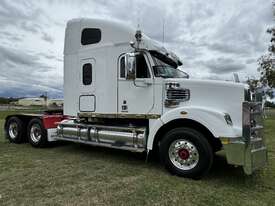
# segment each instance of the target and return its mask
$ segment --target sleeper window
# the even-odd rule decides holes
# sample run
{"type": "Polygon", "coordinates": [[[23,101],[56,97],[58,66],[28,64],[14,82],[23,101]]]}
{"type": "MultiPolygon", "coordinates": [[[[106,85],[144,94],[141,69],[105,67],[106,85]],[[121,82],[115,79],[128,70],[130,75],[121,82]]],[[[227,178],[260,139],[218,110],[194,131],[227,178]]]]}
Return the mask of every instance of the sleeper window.
{"type": "Polygon", "coordinates": [[[101,38],[101,30],[96,28],[87,28],[83,29],[81,37],[81,44],[84,45],[94,44],[100,42],[101,38]]]}
{"type": "Polygon", "coordinates": [[[92,65],[89,63],[85,64],[84,64],[82,69],[83,71],[82,70],[83,77],[82,79],[83,85],[90,85],[92,82],[92,65]]]}

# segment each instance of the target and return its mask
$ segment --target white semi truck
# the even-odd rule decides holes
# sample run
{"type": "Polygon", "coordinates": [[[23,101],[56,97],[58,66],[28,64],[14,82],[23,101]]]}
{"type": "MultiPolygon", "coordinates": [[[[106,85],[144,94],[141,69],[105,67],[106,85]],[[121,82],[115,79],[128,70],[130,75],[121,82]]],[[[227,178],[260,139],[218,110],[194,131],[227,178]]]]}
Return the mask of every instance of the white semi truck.
{"type": "Polygon", "coordinates": [[[213,160],[213,154],[224,148],[227,161],[230,164],[243,167],[245,173],[249,174],[265,165],[267,161],[267,152],[263,136],[262,116],[261,105],[251,101],[249,90],[244,84],[224,81],[196,80],[189,79],[187,74],[176,68],[182,64],[179,58],[139,31],[127,27],[118,23],[93,19],[72,19],[67,24],[65,36],[64,59],[64,113],[24,114],[19,114],[8,116],[5,123],[6,135],[10,142],[17,143],[28,141],[33,147],[45,147],[51,142],[62,140],[98,146],[127,150],[135,152],[158,152],[162,163],[171,173],[181,176],[195,178],[201,177],[210,170],[213,160]]]}

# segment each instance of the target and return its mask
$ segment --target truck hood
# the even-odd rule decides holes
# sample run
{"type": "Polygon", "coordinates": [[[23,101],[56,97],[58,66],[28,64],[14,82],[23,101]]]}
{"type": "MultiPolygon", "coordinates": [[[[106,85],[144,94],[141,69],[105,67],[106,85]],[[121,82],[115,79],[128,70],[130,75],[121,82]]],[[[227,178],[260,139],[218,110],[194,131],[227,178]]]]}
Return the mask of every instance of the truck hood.
{"type": "MultiPolygon", "coordinates": [[[[174,82],[179,83],[182,88],[190,89],[190,100],[180,103],[179,107],[204,107],[218,112],[227,113],[230,115],[234,125],[238,127],[242,127],[242,103],[244,100],[245,84],[224,81],[206,80],[181,79],[165,79],[165,83],[174,82]]],[[[169,110],[169,108],[166,109],[169,110]]]]}

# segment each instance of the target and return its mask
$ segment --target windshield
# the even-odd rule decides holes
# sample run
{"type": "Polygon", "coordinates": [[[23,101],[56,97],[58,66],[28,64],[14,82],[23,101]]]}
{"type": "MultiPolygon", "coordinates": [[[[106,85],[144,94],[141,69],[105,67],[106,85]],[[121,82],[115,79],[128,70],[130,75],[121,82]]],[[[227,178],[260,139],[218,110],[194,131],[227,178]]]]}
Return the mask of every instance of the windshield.
{"type": "Polygon", "coordinates": [[[170,65],[161,60],[161,58],[152,54],[153,60],[154,58],[155,66],[153,66],[154,75],[157,77],[168,78],[188,78],[189,76],[188,74],[174,67],[174,65],[170,65]]]}
{"type": "Polygon", "coordinates": [[[188,78],[188,74],[186,74],[186,73],[174,68],[170,66],[155,66],[153,67],[154,73],[154,74],[156,77],[169,78],[188,78]]]}

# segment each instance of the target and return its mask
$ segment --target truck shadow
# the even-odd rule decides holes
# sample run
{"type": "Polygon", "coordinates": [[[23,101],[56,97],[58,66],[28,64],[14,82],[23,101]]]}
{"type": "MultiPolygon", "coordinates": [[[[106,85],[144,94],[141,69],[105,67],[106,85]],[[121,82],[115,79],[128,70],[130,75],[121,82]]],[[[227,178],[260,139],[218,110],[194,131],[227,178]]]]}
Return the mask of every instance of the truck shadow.
{"type": "MultiPolygon", "coordinates": [[[[164,168],[161,164],[160,159],[159,161],[158,155],[151,153],[146,163],[146,153],[137,153],[121,150],[111,148],[107,148],[92,146],[81,144],[71,144],[65,143],[62,145],[66,145],[70,147],[70,152],[75,152],[80,153],[86,156],[90,156],[98,159],[102,159],[103,161],[107,159],[113,162],[121,163],[131,165],[135,165],[135,167],[147,167],[154,170],[158,170],[158,172],[165,173],[168,175],[170,175],[164,168]]],[[[247,185],[247,181],[253,181],[251,182],[257,181],[259,175],[255,174],[250,176],[245,175],[243,171],[242,167],[236,167],[228,164],[224,155],[219,153],[214,155],[214,161],[211,169],[209,172],[201,181],[220,181],[224,183],[225,180],[229,184],[235,185],[240,183],[240,186],[244,184],[247,185]]],[[[60,146],[63,144],[61,142],[60,146]]]]}
{"type": "Polygon", "coordinates": [[[215,154],[214,157],[214,159],[212,167],[209,173],[209,178],[213,177],[216,178],[222,177],[223,178],[226,176],[233,176],[237,175],[238,177],[243,176],[244,176],[244,173],[242,167],[238,167],[231,165],[228,164],[226,160],[226,157],[222,154],[215,154]]]}
{"type": "Polygon", "coordinates": [[[218,185],[222,188],[229,187],[233,189],[238,188],[238,190],[243,191],[252,191],[259,190],[259,188],[265,189],[269,189],[268,188],[264,182],[264,174],[264,169],[257,171],[256,171],[251,175],[246,175],[243,170],[244,169],[240,166],[236,167],[237,166],[230,165],[227,163],[226,158],[223,154],[216,154],[214,157],[214,161],[211,169],[209,172],[202,180],[207,182],[207,184],[213,184],[218,185]]]}

